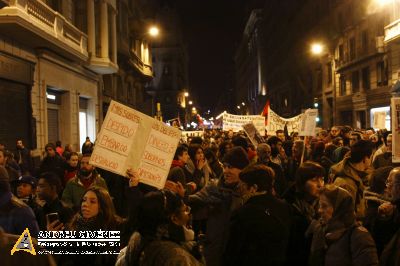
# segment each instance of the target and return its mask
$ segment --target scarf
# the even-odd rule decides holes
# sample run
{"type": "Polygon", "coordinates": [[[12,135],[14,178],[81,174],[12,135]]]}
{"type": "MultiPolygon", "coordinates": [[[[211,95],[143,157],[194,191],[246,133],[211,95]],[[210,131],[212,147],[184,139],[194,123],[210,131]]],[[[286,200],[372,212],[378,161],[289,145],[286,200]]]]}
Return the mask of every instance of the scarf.
{"type": "Polygon", "coordinates": [[[77,214],[77,217],[75,223],[75,230],[78,231],[94,231],[99,229],[100,227],[99,223],[98,222],[98,218],[97,216],[87,219],[83,218],[81,214],[77,214]]]}

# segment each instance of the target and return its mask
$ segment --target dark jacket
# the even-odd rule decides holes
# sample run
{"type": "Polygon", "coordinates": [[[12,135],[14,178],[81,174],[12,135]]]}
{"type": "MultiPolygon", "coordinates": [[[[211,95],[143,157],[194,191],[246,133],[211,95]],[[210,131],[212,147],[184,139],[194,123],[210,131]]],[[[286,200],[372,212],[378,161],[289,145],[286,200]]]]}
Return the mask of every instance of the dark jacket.
{"type": "Polygon", "coordinates": [[[219,181],[212,181],[200,191],[188,197],[188,204],[193,207],[207,206],[209,211],[208,214],[206,240],[205,238],[204,251],[204,255],[206,259],[207,265],[211,266],[214,265],[220,265],[227,237],[229,232],[227,226],[229,222],[232,212],[237,209],[242,205],[242,200],[238,192],[238,186],[229,187],[224,184],[224,180],[220,179],[219,181]]]}
{"type": "Polygon", "coordinates": [[[46,220],[46,215],[50,213],[58,213],[59,218],[60,222],[64,224],[65,225],[70,222],[71,219],[73,215],[74,214],[72,209],[66,206],[62,201],[57,198],[53,201],[49,202],[46,202],[44,206],[41,209],[40,214],[42,214],[38,218],[39,228],[42,230],[46,230],[47,221],[46,220]]]}
{"type": "Polygon", "coordinates": [[[262,194],[251,197],[242,207],[235,211],[231,219],[229,239],[226,246],[224,256],[224,265],[284,265],[289,237],[291,219],[289,205],[269,194],[262,194]]]}
{"type": "Polygon", "coordinates": [[[13,196],[11,192],[7,192],[0,195],[0,227],[2,227],[6,233],[21,235],[27,227],[32,237],[37,237],[39,230],[37,222],[34,214],[31,208],[14,196],[13,196]]]}
{"type": "Polygon", "coordinates": [[[294,192],[291,198],[286,197],[285,200],[291,205],[292,220],[289,247],[290,256],[288,256],[287,265],[307,265],[311,246],[312,239],[312,235],[306,236],[306,232],[312,220],[317,219],[318,200],[312,201],[307,201],[302,194],[298,192],[294,192]]]}
{"type": "Polygon", "coordinates": [[[30,152],[27,148],[23,147],[25,148],[19,149],[18,147],[14,155],[15,162],[16,161],[17,162],[21,170],[21,173],[24,174],[27,172],[33,174],[33,163],[30,152]]]}

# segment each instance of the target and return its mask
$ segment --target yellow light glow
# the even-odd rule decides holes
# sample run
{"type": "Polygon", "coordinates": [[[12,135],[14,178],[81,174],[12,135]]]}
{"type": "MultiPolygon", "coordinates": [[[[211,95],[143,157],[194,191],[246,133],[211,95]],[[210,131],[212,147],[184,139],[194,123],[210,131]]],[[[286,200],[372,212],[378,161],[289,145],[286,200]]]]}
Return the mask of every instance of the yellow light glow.
{"type": "Polygon", "coordinates": [[[187,93],[186,91],[184,94],[185,97],[188,97],[189,95],[188,91],[187,93]]]}
{"type": "Polygon", "coordinates": [[[311,45],[311,51],[314,55],[318,55],[322,54],[323,50],[323,46],[319,43],[315,43],[311,45]]]}
{"type": "Polygon", "coordinates": [[[384,6],[388,4],[393,2],[393,0],[375,0],[376,3],[381,6],[384,6]]]}
{"type": "Polygon", "coordinates": [[[149,34],[154,37],[155,37],[159,35],[159,29],[157,27],[153,26],[149,29],[149,34]]]}
{"type": "Polygon", "coordinates": [[[190,106],[191,105],[194,103],[191,101],[188,102],[190,106]]]}

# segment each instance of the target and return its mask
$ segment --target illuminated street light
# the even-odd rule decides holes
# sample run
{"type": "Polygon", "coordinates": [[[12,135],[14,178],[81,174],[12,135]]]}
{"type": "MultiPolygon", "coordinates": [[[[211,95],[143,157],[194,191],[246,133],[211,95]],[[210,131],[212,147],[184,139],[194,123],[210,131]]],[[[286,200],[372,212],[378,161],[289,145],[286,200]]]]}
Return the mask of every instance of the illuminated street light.
{"type": "Polygon", "coordinates": [[[245,106],[245,103],[244,102],[240,103],[244,106],[245,106]]]}
{"type": "Polygon", "coordinates": [[[238,104],[237,109],[240,109],[240,106],[238,104]]]}
{"type": "Polygon", "coordinates": [[[393,0],[375,0],[376,3],[381,6],[384,6],[388,4],[393,2],[393,0]]]}
{"type": "Polygon", "coordinates": [[[184,94],[185,97],[188,97],[189,95],[188,91],[187,93],[186,91],[184,94]]]}
{"type": "Polygon", "coordinates": [[[196,108],[194,107],[193,106],[192,111],[196,111],[196,108]]]}
{"type": "Polygon", "coordinates": [[[315,43],[311,45],[311,50],[312,54],[317,55],[321,55],[323,51],[323,45],[319,43],[315,43]]]}
{"type": "Polygon", "coordinates": [[[190,106],[191,105],[193,104],[193,101],[190,101],[188,102],[190,106]]]}
{"type": "Polygon", "coordinates": [[[159,30],[156,26],[152,26],[151,28],[150,26],[149,32],[150,36],[155,37],[157,37],[159,34],[159,30]]]}

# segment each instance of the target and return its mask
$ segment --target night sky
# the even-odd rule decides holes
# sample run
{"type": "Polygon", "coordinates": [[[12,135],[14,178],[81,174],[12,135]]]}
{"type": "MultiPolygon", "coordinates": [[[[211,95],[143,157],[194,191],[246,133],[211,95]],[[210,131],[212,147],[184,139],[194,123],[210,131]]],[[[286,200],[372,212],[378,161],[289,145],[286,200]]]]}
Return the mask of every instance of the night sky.
{"type": "Polygon", "coordinates": [[[184,37],[188,49],[189,61],[189,86],[195,102],[201,106],[203,110],[210,108],[212,112],[222,94],[222,91],[228,89],[233,68],[233,56],[243,31],[244,23],[244,0],[178,0],[176,6],[181,19],[184,37]]]}

